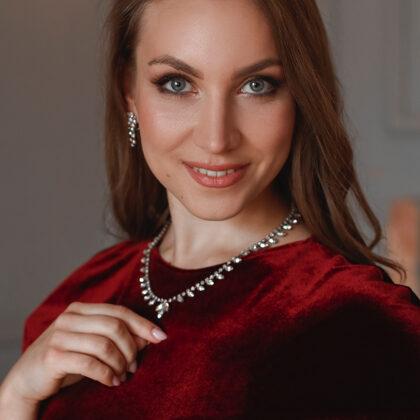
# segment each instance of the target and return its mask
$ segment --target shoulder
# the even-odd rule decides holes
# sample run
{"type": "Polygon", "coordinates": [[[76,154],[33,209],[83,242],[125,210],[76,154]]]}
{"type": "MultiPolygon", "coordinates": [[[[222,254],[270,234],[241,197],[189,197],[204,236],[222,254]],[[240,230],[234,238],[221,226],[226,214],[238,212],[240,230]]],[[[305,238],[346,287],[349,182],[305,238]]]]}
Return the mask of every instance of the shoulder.
{"type": "Polygon", "coordinates": [[[420,336],[420,300],[409,286],[393,283],[385,270],[381,267],[374,265],[353,264],[342,255],[329,249],[314,238],[310,237],[302,241],[287,244],[267,251],[260,261],[265,265],[269,266],[271,286],[276,298],[282,299],[285,295],[290,302],[299,302],[298,307],[290,307],[294,313],[300,312],[314,315],[317,311],[324,316],[348,309],[351,314],[362,309],[372,313],[380,314],[384,317],[402,323],[405,328],[413,330],[420,336]]]}
{"type": "Polygon", "coordinates": [[[77,268],[54,289],[44,300],[42,304],[52,303],[56,304],[62,302],[67,303],[83,296],[88,292],[89,296],[85,296],[91,300],[96,298],[90,295],[92,291],[104,291],[104,293],[100,293],[98,297],[106,294],[106,287],[111,285],[118,286],[114,278],[119,278],[128,271],[135,265],[140,262],[140,249],[145,245],[145,241],[139,242],[127,240],[108,247],[94,254],[87,261],[77,268]]]}
{"type": "Polygon", "coordinates": [[[385,270],[377,265],[351,264],[344,256],[331,254],[325,260],[320,272],[316,277],[320,286],[316,293],[319,309],[312,312],[316,315],[313,327],[325,345],[324,349],[328,358],[332,360],[335,354],[340,354],[340,360],[336,359],[336,368],[344,371],[342,378],[347,378],[355,400],[378,407],[387,407],[387,403],[395,409],[419,407],[420,386],[417,379],[420,374],[420,301],[412,289],[405,285],[393,283],[385,270]]]}
{"type": "Polygon", "coordinates": [[[25,320],[22,347],[23,352],[55,319],[72,301],[95,302],[115,302],[123,289],[125,281],[130,278],[130,273],[134,272],[140,263],[141,251],[146,246],[146,241],[140,241],[126,240],[105,248],[96,253],[57,285],[49,294],[29,315],[25,320]]]}
{"type": "MultiPolygon", "coordinates": [[[[319,242],[312,240],[292,244],[280,252],[273,251],[268,262],[272,273],[269,286],[275,293],[269,297],[271,308],[270,319],[276,319],[272,326],[281,338],[290,331],[294,340],[289,341],[293,350],[293,357],[297,357],[303,367],[299,369],[303,379],[308,371],[315,375],[319,373],[317,380],[318,391],[331,392],[338,399],[351,395],[355,404],[375,404],[379,407],[396,406],[419,407],[420,386],[417,379],[420,373],[420,303],[418,298],[408,286],[393,283],[381,267],[374,265],[352,264],[343,256],[330,250],[319,242]]],[[[279,340],[280,351],[285,342],[279,340]]]]}
{"type": "Polygon", "coordinates": [[[395,284],[384,269],[377,265],[354,264],[341,254],[330,249],[311,236],[299,241],[290,243],[281,247],[272,249],[272,254],[266,257],[277,273],[281,272],[286,267],[306,283],[315,283],[319,286],[332,287],[346,294],[353,292],[366,297],[380,290],[384,293],[391,291],[403,298],[407,298],[416,305],[420,304],[419,299],[409,287],[401,284],[395,284]]]}
{"type": "Polygon", "coordinates": [[[385,269],[377,265],[354,264],[342,255],[333,251],[314,240],[314,252],[312,256],[311,264],[315,265],[317,260],[319,261],[318,270],[315,274],[315,279],[328,288],[335,291],[337,296],[345,301],[346,300],[356,301],[361,303],[372,304],[379,308],[394,307],[400,305],[409,305],[412,309],[418,313],[420,306],[420,301],[418,297],[411,288],[405,285],[394,283],[385,269]]]}

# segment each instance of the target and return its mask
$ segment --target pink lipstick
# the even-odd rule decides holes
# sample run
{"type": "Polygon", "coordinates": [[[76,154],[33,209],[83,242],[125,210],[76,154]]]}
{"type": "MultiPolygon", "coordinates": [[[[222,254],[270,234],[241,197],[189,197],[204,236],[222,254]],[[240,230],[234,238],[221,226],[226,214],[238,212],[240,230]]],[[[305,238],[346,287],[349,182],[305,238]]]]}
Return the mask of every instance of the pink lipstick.
{"type": "Polygon", "coordinates": [[[214,187],[219,188],[231,186],[236,183],[244,176],[249,164],[225,164],[213,165],[196,162],[183,162],[184,165],[188,172],[195,181],[201,185],[208,187],[214,187]]]}

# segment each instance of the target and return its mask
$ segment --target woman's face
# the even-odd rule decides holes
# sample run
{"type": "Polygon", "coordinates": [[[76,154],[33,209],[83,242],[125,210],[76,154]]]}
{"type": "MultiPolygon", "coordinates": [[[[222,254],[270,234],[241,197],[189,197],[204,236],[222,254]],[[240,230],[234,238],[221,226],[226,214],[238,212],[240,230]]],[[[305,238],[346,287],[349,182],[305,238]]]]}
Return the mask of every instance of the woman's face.
{"type": "Polygon", "coordinates": [[[290,151],[295,119],[295,102],[284,80],[284,74],[270,29],[263,15],[250,0],[160,0],[152,3],[143,15],[140,38],[136,51],[136,73],[133,86],[126,94],[129,110],[136,114],[139,122],[142,148],[150,169],[167,191],[170,205],[182,206],[195,216],[207,220],[225,220],[258,203],[269,203],[274,194],[269,185],[282,168],[290,151]],[[204,173],[198,172],[191,167],[200,168],[213,171],[204,173]]]}

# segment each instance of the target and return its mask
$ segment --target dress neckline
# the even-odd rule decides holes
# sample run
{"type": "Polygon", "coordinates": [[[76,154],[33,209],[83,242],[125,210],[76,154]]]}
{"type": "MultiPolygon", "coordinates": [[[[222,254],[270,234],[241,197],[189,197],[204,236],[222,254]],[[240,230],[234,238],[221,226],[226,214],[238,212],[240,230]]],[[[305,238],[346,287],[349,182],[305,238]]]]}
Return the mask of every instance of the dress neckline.
{"type": "MultiPolygon", "coordinates": [[[[244,257],[244,260],[250,260],[274,253],[281,252],[287,249],[298,247],[314,241],[316,241],[312,233],[311,235],[304,239],[291,242],[280,245],[259,250],[258,252],[254,252],[244,257]]],[[[182,273],[196,273],[203,272],[220,267],[224,263],[193,269],[189,269],[178,267],[173,265],[162,257],[159,251],[158,246],[155,246],[151,252],[151,257],[159,264],[175,272],[182,273]]]]}

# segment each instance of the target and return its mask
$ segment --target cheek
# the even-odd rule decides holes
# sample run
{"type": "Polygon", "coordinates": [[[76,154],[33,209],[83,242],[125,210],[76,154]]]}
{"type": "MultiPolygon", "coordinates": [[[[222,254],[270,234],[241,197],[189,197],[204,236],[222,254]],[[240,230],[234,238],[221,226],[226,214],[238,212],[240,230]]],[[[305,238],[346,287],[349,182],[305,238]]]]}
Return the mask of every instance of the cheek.
{"type": "Polygon", "coordinates": [[[265,160],[278,160],[283,162],[289,153],[295,125],[295,103],[291,96],[288,99],[275,104],[271,107],[265,107],[264,112],[258,112],[253,119],[248,119],[247,128],[249,134],[247,138],[252,139],[254,148],[258,151],[265,156],[265,160]]]}
{"type": "Polygon", "coordinates": [[[187,110],[181,104],[177,105],[175,100],[169,100],[166,98],[162,98],[162,94],[158,94],[154,88],[150,88],[146,86],[139,88],[143,95],[138,95],[136,105],[138,111],[140,132],[141,136],[145,139],[145,147],[153,148],[157,150],[168,152],[178,147],[186,131],[186,127],[190,125],[192,120],[187,110]]]}
{"type": "Polygon", "coordinates": [[[167,110],[162,109],[162,104],[157,103],[152,93],[147,94],[147,91],[144,97],[138,97],[136,103],[141,141],[141,145],[146,162],[151,171],[162,185],[166,188],[175,181],[171,169],[168,165],[168,159],[163,166],[162,160],[171,156],[171,152],[178,148],[181,136],[180,131],[185,123],[178,121],[176,124],[174,119],[167,118],[167,110]]]}
{"type": "Polygon", "coordinates": [[[143,149],[161,151],[167,150],[170,145],[170,140],[174,133],[174,129],[165,119],[161,117],[160,113],[155,110],[157,109],[146,103],[140,103],[138,107],[138,116],[139,128],[143,149]]]}

